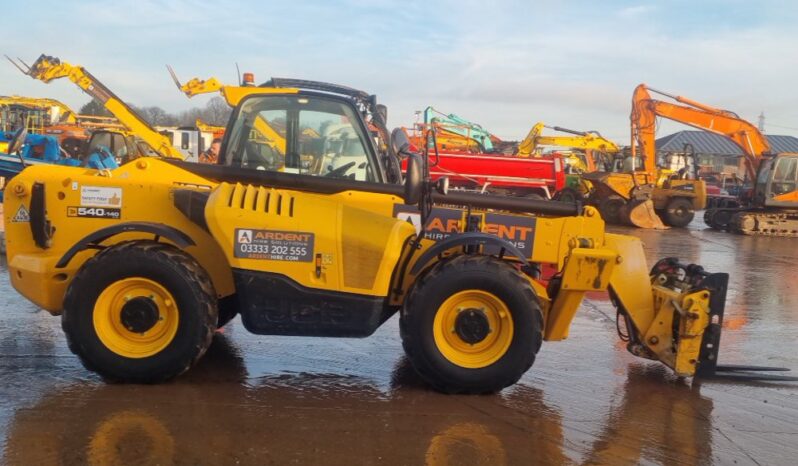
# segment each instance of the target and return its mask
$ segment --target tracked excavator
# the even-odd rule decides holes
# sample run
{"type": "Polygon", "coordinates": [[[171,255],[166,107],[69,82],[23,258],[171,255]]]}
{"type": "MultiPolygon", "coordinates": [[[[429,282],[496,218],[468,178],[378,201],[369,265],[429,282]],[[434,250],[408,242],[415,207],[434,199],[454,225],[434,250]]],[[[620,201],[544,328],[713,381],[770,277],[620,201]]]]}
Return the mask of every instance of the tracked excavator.
{"type": "Polygon", "coordinates": [[[613,155],[620,153],[620,148],[613,142],[603,137],[596,131],[579,131],[557,126],[550,127],[539,121],[532,128],[523,141],[519,143],[515,155],[522,157],[529,157],[537,154],[541,146],[552,146],[573,149],[580,151],[579,155],[574,154],[569,159],[568,164],[572,167],[571,172],[567,174],[565,187],[555,194],[555,199],[571,202],[582,199],[592,191],[592,184],[582,178],[581,174],[599,171],[609,171],[613,163],[613,155]],[[570,134],[570,136],[556,135],[543,135],[543,130],[547,128],[556,131],[570,134]]]}
{"type": "MultiPolygon", "coordinates": [[[[754,371],[779,368],[733,367],[717,364],[728,277],[669,257],[648,268],[640,239],[606,232],[596,209],[567,203],[446,192],[445,183],[430,181],[425,155],[412,152],[406,134],[399,128],[391,134],[389,153],[408,158],[405,184],[390,183],[368,127],[368,121],[388,132],[374,96],[348,87],[311,81],[274,78],[261,87],[225,87],[221,93],[234,110],[227,128],[218,165],[191,164],[170,158],[140,158],[112,171],[46,166],[29,167],[10,182],[6,201],[7,235],[9,276],[15,289],[51,314],[61,316],[69,347],[89,369],[112,381],[153,383],[168,380],[190,369],[208,348],[214,331],[240,313],[245,329],[257,334],[366,338],[395,313],[399,315],[402,344],[414,369],[433,387],[449,393],[486,393],[512,385],[531,367],[542,342],[567,339],[571,322],[586,292],[608,292],[617,308],[622,336],[632,354],[664,363],[680,376],[711,377],[725,374],[763,379],[790,379],[754,371]],[[285,122],[287,147],[279,164],[251,148],[257,119],[285,122]],[[448,211],[445,236],[427,237],[424,228],[435,208],[448,211]],[[326,140],[325,126],[346,123],[355,135],[350,145],[326,140]],[[558,270],[546,286],[538,280],[542,263],[558,270]],[[498,233],[511,227],[520,233],[517,243],[502,238],[498,233]],[[303,141],[300,135],[309,126],[320,137],[303,141]]],[[[16,152],[23,143],[14,139],[9,149],[16,152]]]]}
{"type": "MultiPolygon", "coordinates": [[[[555,146],[588,151],[596,151],[607,154],[617,154],[621,149],[613,142],[603,137],[596,131],[579,131],[556,126],[547,126],[542,122],[538,122],[531,129],[524,140],[520,142],[516,151],[516,155],[524,157],[532,156],[540,146],[555,146]],[[543,135],[543,130],[547,128],[552,130],[571,134],[571,136],[553,135],[543,135]]],[[[589,157],[584,163],[581,171],[588,172],[596,170],[595,159],[589,157]]]]}
{"type": "Polygon", "coordinates": [[[657,166],[656,149],[654,143],[657,116],[664,116],[659,113],[663,102],[652,100],[645,85],[640,85],[634,91],[630,118],[632,130],[631,157],[631,166],[624,171],[614,172],[595,172],[586,174],[582,177],[592,183],[593,189],[588,199],[590,203],[597,206],[606,220],[612,223],[630,223],[638,227],[662,229],[669,226],[684,227],[692,221],[695,210],[703,209],[706,204],[706,187],[703,181],[681,178],[663,177],[657,166]]]}
{"type": "MultiPolygon", "coordinates": [[[[479,153],[489,153],[496,152],[504,145],[502,140],[489,132],[480,125],[472,122],[454,114],[445,114],[429,105],[421,114],[424,121],[416,124],[419,134],[423,134],[430,129],[436,129],[436,139],[440,149],[447,151],[479,153]]],[[[410,139],[419,148],[422,141],[410,139]]]]}
{"type": "MultiPolygon", "coordinates": [[[[773,154],[766,137],[751,123],[742,119],[734,112],[713,107],[682,96],[674,95],[653,89],[641,84],[635,91],[632,119],[633,123],[633,153],[638,148],[644,159],[656,157],[656,150],[654,140],[656,117],[662,117],[726,137],[736,144],[744,152],[743,162],[747,178],[753,185],[753,189],[741,194],[738,206],[713,207],[705,210],[704,222],[715,229],[728,230],[743,234],[795,237],[798,233],[798,154],[790,153],[773,154]],[[650,91],[659,94],[678,102],[678,104],[651,99],[650,91]]],[[[670,176],[662,187],[654,190],[654,205],[659,210],[664,203],[666,210],[664,214],[682,222],[692,221],[693,211],[706,206],[706,187],[703,181],[687,180],[670,176]]]]}

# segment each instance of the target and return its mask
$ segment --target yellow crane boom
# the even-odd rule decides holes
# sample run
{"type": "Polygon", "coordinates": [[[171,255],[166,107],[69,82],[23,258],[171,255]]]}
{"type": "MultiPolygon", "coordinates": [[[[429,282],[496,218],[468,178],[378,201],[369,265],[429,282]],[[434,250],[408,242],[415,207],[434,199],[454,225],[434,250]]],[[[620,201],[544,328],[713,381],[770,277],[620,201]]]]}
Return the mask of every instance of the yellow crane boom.
{"type": "Polygon", "coordinates": [[[25,74],[46,83],[62,78],[67,78],[110,111],[127,130],[145,142],[155,151],[165,157],[183,159],[184,157],[177,148],[172,145],[170,138],[161,134],[141,117],[136,111],[115,95],[112,91],[81,66],[75,66],[62,61],[58,58],[42,54],[30,67],[20,60],[19,61],[27,70],[12,60],[13,64],[25,74]]]}
{"type": "Polygon", "coordinates": [[[617,153],[621,150],[615,143],[603,137],[598,133],[594,131],[584,132],[571,130],[557,126],[553,127],[545,126],[543,122],[538,122],[532,128],[526,137],[518,146],[517,155],[525,157],[531,156],[536,150],[540,146],[544,145],[566,147],[574,149],[587,150],[594,150],[606,153],[617,153]],[[573,136],[544,136],[542,133],[544,128],[549,128],[554,130],[573,134],[573,136]]]}
{"type": "MultiPolygon", "coordinates": [[[[225,100],[229,102],[226,90],[232,87],[223,84],[217,79],[213,77],[206,80],[201,80],[197,78],[193,78],[185,83],[181,83],[173,69],[167,65],[170,74],[179,90],[190,98],[200,94],[214,93],[219,92],[225,100]]],[[[254,129],[260,133],[281,155],[285,155],[286,145],[285,138],[277,131],[273,128],[261,117],[257,117],[254,122],[254,129]]]]}

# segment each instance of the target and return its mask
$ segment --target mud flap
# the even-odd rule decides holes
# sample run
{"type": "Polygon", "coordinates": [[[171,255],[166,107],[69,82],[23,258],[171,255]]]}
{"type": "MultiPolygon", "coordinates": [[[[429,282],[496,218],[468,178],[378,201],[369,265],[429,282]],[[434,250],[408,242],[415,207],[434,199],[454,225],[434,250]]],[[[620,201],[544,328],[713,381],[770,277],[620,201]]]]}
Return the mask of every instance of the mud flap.
{"type": "Polygon", "coordinates": [[[649,200],[631,200],[623,208],[621,214],[622,218],[630,224],[639,228],[654,229],[662,229],[660,230],[670,229],[662,221],[655,211],[653,201],[649,200]]]}

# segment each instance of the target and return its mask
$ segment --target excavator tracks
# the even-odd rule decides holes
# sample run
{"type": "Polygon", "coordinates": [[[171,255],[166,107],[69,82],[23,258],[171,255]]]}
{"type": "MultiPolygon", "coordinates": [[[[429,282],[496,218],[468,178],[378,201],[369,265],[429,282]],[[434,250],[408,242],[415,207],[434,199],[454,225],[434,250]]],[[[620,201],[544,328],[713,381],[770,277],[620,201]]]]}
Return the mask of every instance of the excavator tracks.
{"type": "Polygon", "coordinates": [[[783,212],[775,213],[742,211],[737,213],[732,217],[730,225],[734,232],[752,236],[798,237],[798,211],[783,212]]]}
{"type": "Polygon", "coordinates": [[[729,231],[740,234],[755,236],[798,237],[798,211],[774,212],[740,209],[742,208],[717,208],[705,210],[704,218],[705,224],[716,230],[723,231],[729,231]]]}

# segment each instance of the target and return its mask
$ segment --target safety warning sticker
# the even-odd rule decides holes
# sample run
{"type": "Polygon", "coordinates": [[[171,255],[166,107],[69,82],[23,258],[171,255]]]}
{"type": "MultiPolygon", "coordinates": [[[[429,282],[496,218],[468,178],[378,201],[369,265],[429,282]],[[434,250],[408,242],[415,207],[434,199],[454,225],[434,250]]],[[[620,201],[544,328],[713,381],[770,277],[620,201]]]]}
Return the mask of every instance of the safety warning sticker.
{"type": "Polygon", "coordinates": [[[270,230],[244,229],[235,229],[236,238],[234,256],[240,258],[300,262],[309,262],[313,261],[314,241],[314,233],[270,230]]]}
{"type": "Polygon", "coordinates": [[[106,207],[113,207],[111,208],[121,207],[122,201],[122,189],[113,187],[81,186],[81,206],[106,207]]]}
{"type": "Polygon", "coordinates": [[[26,223],[30,222],[30,216],[29,212],[24,205],[20,205],[15,215],[11,219],[11,223],[26,223]]]}

